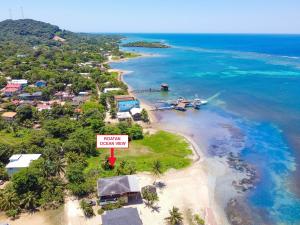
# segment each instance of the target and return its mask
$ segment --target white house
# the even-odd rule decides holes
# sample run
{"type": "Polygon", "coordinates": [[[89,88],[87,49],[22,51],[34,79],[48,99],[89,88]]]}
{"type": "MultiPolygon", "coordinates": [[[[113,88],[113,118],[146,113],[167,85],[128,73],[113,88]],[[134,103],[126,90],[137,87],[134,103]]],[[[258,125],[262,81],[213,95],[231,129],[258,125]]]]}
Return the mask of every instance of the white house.
{"type": "Polygon", "coordinates": [[[131,110],[130,108],[130,113],[132,116],[134,120],[140,120],[141,118],[142,109],[140,108],[132,108],[131,110]]]}
{"type": "Polygon", "coordinates": [[[122,89],[120,88],[105,88],[103,92],[106,93],[110,92],[111,91],[118,91],[122,89]]]}
{"type": "Polygon", "coordinates": [[[117,115],[118,120],[122,121],[120,120],[126,120],[131,118],[131,116],[129,112],[118,112],[117,115]]]}
{"type": "Polygon", "coordinates": [[[10,176],[19,171],[20,169],[29,167],[30,163],[33,161],[38,159],[41,155],[42,154],[14,154],[16,155],[12,155],[9,160],[10,161],[6,166],[7,171],[10,176]]]}
{"type": "Polygon", "coordinates": [[[28,83],[29,82],[25,79],[14,79],[10,81],[10,83],[15,84],[19,84],[23,86],[26,86],[28,83]]]}

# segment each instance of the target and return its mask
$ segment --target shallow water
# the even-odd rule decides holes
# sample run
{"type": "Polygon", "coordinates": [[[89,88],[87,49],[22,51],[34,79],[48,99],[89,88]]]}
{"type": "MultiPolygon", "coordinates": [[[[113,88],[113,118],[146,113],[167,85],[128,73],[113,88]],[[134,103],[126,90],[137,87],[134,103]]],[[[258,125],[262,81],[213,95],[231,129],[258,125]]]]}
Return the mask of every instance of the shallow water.
{"type": "Polygon", "coordinates": [[[192,110],[184,113],[176,112],[159,112],[160,123],[165,127],[192,135],[197,143],[207,149],[206,154],[211,157],[218,155],[225,155],[231,152],[239,153],[242,159],[256,167],[259,179],[255,189],[248,191],[246,196],[247,202],[254,212],[261,211],[261,215],[253,215],[254,218],[259,217],[257,221],[270,221],[274,224],[300,224],[300,174],[297,169],[300,161],[300,94],[300,36],[276,35],[166,35],[153,34],[141,35],[129,35],[130,40],[144,39],[165,41],[174,47],[170,49],[134,49],[138,51],[157,54],[161,56],[136,59],[121,63],[113,63],[112,67],[128,70],[134,72],[124,77],[125,81],[135,89],[156,88],[163,82],[167,82],[170,86],[171,91],[167,94],[156,93],[148,94],[140,94],[139,97],[153,104],[158,100],[166,100],[175,99],[181,96],[188,98],[200,97],[210,99],[209,104],[198,111],[192,110]]]}

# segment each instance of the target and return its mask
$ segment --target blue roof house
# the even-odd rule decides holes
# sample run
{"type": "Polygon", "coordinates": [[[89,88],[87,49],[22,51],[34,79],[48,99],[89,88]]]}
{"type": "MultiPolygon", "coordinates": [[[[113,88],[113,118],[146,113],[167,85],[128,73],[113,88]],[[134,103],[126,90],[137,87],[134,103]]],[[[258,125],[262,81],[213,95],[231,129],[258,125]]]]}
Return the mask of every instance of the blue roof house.
{"type": "Polygon", "coordinates": [[[118,104],[118,111],[121,112],[128,112],[133,108],[140,108],[140,102],[137,100],[128,100],[126,101],[120,101],[116,104],[118,104]]]}
{"type": "Polygon", "coordinates": [[[36,87],[45,87],[47,83],[45,82],[47,81],[41,80],[40,80],[35,83],[36,87]]]}

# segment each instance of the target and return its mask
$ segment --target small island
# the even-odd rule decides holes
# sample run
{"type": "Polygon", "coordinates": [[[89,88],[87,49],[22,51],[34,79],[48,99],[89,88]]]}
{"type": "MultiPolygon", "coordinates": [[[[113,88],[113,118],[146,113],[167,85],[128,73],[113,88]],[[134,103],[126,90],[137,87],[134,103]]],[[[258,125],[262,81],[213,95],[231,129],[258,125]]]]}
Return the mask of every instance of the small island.
{"type": "Polygon", "coordinates": [[[135,47],[152,48],[169,48],[171,47],[163,43],[159,42],[153,42],[141,41],[137,41],[135,42],[131,42],[121,45],[124,47],[135,47]]]}

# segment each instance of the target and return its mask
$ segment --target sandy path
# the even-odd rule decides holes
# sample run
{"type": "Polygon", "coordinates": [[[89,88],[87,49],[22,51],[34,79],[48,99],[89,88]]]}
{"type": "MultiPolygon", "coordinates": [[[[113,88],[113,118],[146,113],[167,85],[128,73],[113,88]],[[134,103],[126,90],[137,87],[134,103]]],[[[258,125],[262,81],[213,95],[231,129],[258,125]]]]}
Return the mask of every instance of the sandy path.
{"type": "MultiPolygon", "coordinates": [[[[211,161],[202,160],[196,162],[188,168],[181,170],[172,170],[168,172],[158,180],[166,185],[166,186],[158,191],[159,199],[157,205],[160,209],[158,211],[154,211],[144,205],[137,205],[141,217],[143,221],[144,225],[164,224],[164,218],[169,215],[169,210],[174,206],[178,207],[181,212],[185,212],[189,209],[194,213],[200,214],[204,219],[205,217],[204,212],[206,208],[211,208],[218,225],[227,225],[228,222],[223,211],[216,202],[214,191],[216,186],[216,176],[211,175],[212,172],[209,165],[211,161]]],[[[154,178],[149,174],[143,173],[138,175],[141,187],[154,183],[154,178]]],[[[220,162],[213,162],[222,170],[224,165],[220,162]]],[[[184,224],[187,224],[187,218],[185,218],[184,224]]],[[[227,171],[223,169],[223,173],[227,173],[227,171]]]]}
{"type": "Polygon", "coordinates": [[[66,199],[66,202],[64,208],[65,220],[67,221],[66,224],[67,225],[98,225],[102,223],[101,216],[97,214],[95,208],[94,211],[96,215],[94,217],[90,218],[86,218],[83,213],[79,205],[79,200],[73,197],[70,197],[66,199]]]}

